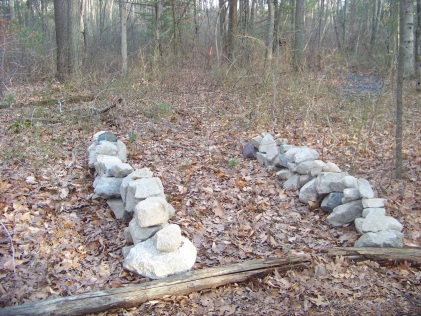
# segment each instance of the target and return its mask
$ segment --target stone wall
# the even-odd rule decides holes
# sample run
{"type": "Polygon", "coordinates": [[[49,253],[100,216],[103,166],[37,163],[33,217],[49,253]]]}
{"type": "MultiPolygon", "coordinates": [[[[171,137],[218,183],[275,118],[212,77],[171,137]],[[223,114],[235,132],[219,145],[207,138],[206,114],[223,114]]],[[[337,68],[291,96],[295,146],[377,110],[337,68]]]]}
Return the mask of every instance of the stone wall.
{"type": "Polygon", "coordinates": [[[366,179],[353,177],[346,172],[342,172],[336,163],[319,161],[319,154],[316,150],[303,146],[288,145],[286,140],[275,140],[269,132],[255,137],[244,146],[243,155],[252,159],[256,159],[270,170],[277,170],[276,174],[285,189],[298,191],[299,200],[306,204],[318,204],[322,210],[328,214],[327,221],[335,227],[350,223],[354,223],[356,230],[362,235],[355,243],[355,247],[403,247],[404,236],[402,232],[403,226],[395,218],[386,215],[386,199],[376,197],[370,184],[366,179]]]}
{"type": "Polygon", "coordinates": [[[113,133],[106,131],[96,133],[93,137],[93,142],[88,149],[88,166],[95,169],[96,178],[93,183],[95,198],[104,198],[115,215],[119,219],[128,217],[132,218],[124,233],[127,245],[122,250],[124,258],[123,267],[128,270],[151,279],[156,279],[190,270],[196,261],[197,249],[187,238],[183,237],[179,226],[168,222],[174,215],[176,211],[165,199],[164,188],[161,181],[158,177],[154,177],[152,171],[147,168],[136,170],[127,162],[127,152],[125,144],[119,140],[113,133]]]}

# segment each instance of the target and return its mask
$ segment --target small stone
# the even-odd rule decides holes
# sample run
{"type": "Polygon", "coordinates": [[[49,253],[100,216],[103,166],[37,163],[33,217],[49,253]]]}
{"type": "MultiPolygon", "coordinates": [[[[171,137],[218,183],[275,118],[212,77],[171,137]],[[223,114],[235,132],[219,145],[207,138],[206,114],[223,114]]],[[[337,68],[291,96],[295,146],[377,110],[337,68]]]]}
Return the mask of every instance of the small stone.
{"type": "Polygon", "coordinates": [[[269,164],[273,164],[275,160],[279,154],[279,149],[276,144],[275,146],[269,147],[267,151],[266,156],[267,160],[271,163],[269,164]]]}
{"type": "Polygon", "coordinates": [[[358,188],[346,188],[343,190],[344,196],[342,200],[342,203],[348,203],[348,202],[356,200],[361,199],[361,195],[358,188]]]}
{"type": "Polygon", "coordinates": [[[119,140],[116,143],[118,149],[118,153],[117,155],[121,160],[123,162],[127,162],[127,149],[125,144],[119,140]]]}
{"type": "Polygon", "coordinates": [[[134,217],[137,223],[141,227],[148,227],[152,226],[161,225],[165,223],[169,220],[170,216],[167,206],[168,204],[165,198],[159,197],[150,197],[140,202],[135,206],[134,211],[134,217]]]}
{"type": "Polygon", "coordinates": [[[314,178],[308,175],[300,175],[299,186],[300,187],[304,186],[307,183],[314,178]]]}
{"type": "Polygon", "coordinates": [[[297,164],[289,162],[288,161],[287,167],[288,165],[288,168],[291,172],[296,173],[297,171],[297,164]]]}
{"type": "Polygon", "coordinates": [[[133,242],[133,238],[130,232],[130,231],[129,227],[125,227],[127,228],[124,228],[123,234],[127,244],[132,245],[134,241],[133,242]]]}
{"type": "Polygon", "coordinates": [[[340,173],[341,171],[341,170],[335,163],[331,162],[327,162],[323,167],[322,171],[325,172],[331,172],[340,173]]]}
{"type": "Polygon", "coordinates": [[[300,178],[301,177],[297,174],[293,174],[288,180],[284,182],[283,187],[284,189],[289,191],[290,190],[298,190],[300,186],[299,184],[300,178]]]}
{"type": "Polygon", "coordinates": [[[266,154],[265,153],[257,152],[256,154],[256,158],[259,163],[266,166],[267,164],[268,166],[268,161],[266,157],[266,154]]]}
{"type": "Polygon", "coordinates": [[[311,201],[317,201],[319,198],[319,194],[317,193],[316,186],[316,179],[312,179],[302,187],[299,193],[299,200],[303,203],[307,204],[311,201]]]}
{"type": "Polygon", "coordinates": [[[283,154],[287,152],[289,150],[297,146],[285,144],[281,144],[280,146],[279,144],[279,150],[281,154],[283,154]]]}
{"type": "Polygon", "coordinates": [[[358,179],[358,188],[362,197],[365,199],[370,199],[374,198],[374,193],[372,188],[369,182],[365,179],[358,179]]]}
{"type": "Polygon", "coordinates": [[[362,213],[362,216],[365,218],[367,215],[372,213],[378,215],[386,215],[386,211],[385,208],[365,208],[362,213]]]}
{"type": "Polygon", "coordinates": [[[276,174],[277,178],[280,180],[288,180],[293,174],[292,172],[287,169],[285,169],[278,171],[276,174]]]}
{"type": "Polygon", "coordinates": [[[297,165],[296,169],[296,173],[297,172],[302,175],[311,175],[311,171],[313,167],[314,163],[314,161],[306,161],[297,165]]]}
{"type": "Polygon", "coordinates": [[[102,141],[117,142],[118,139],[116,135],[115,136],[112,132],[106,131],[104,132],[100,132],[100,133],[97,137],[97,142],[100,143],[102,141]]]}
{"type": "Polygon", "coordinates": [[[259,135],[260,136],[257,136],[252,139],[251,139],[250,143],[251,142],[254,147],[254,148],[258,149],[263,138],[263,137],[259,135]]]}
{"type": "Polygon", "coordinates": [[[165,224],[148,227],[140,227],[137,223],[136,219],[134,218],[130,221],[129,226],[129,230],[132,240],[133,244],[137,244],[144,241],[153,236],[159,231],[165,227],[165,224]]]}
{"type": "Polygon", "coordinates": [[[123,162],[117,157],[116,156],[98,155],[96,161],[94,165],[95,169],[100,176],[104,175],[109,176],[113,176],[110,171],[115,165],[120,164],[123,162]]]}
{"type": "Polygon", "coordinates": [[[338,206],[342,204],[342,199],[344,195],[343,193],[339,192],[333,192],[329,194],[323,199],[323,200],[321,204],[321,209],[326,212],[328,213],[332,213],[334,209],[338,206]]]}
{"type": "Polygon", "coordinates": [[[359,217],[354,220],[354,225],[356,230],[359,234],[363,234],[362,227],[364,220],[364,218],[359,217]]]}
{"type": "Polygon", "coordinates": [[[313,162],[313,166],[310,172],[311,176],[315,177],[319,175],[322,171],[325,164],[323,161],[319,160],[314,160],[313,162]]]}
{"type": "Polygon", "coordinates": [[[107,199],[107,204],[113,212],[116,219],[122,219],[127,217],[128,215],[128,214],[125,210],[125,206],[123,200],[121,199],[109,199],[108,201],[107,199]]]}
{"type": "Polygon", "coordinates": [[[344,177],[343,182],[344,186],[347,188],[358,188],[358,179],[352,176],[348,175],[344,177]]]}
{"type": "Polygon", "coordinates": [[[294,157],[294,161],[297,165],[298,164],[305,161],[311,161],[315,160],[319,158],[319,154],[316,150],[309,148],[305,147],[297,152],[294,157]]]}
{"type": "Polygon", "coordinates": [[[353,201],[346,204],[340,205],[333,209],[333,211],[327,218],[330,224],[334,226],[340,226],[354,221],[356,217],[361,217],[363,208],[361,200],[356,200],[358,201],[353,201]]]}
{"type": "Polygon", "coordinates": [[[259,152],[266,153],[274,147],[277,147],[277,145],[273,137],[270,133],[266,133],[259,145],[259,152]]]}
{"type": "Polygon", "coordinates": [[[400,232],[392,230],[393,231],[380,231],[375,233],[371,232],[367,233],[363,235],[355,242],[354,247],[390,247],[401,248],[403,247],[404,235],[400,232]]]}
{"type": "Polygon", "coordinates": [[[132,246],[126,246],[122,248],[122,252],[123,258],[126,258],[130,251],[134,246],[135,245],[130,245],[132,246]]]}
{"type": "Polygon", "coordinates": [[[363,198],[362,201],[364,208],[381,208],[385,207],[387,200],[382,198],[363,198]]]}
{"type": "Polygon", "coordinates": [[[123,178],[130,174],[134,171],[131,165],[127,163],[120,163],[112,166],[111,169],[108,170],[109,174],[117,178],[123,178]]]}
{"type": "Polygon", "coordinates": [[[181,234],[181,230],[179,226],[175,224],[170,224],[156,233],[153,237],[154,244],[157,250],[163,252],[169,252],[176,251],[181,245],[182,236],[181,234]]]}
{"type": "Polygon", "coordinates": [[[120,187],[123,179],[122,178],[118,178],[102,176],[101,177],[97,177],[94,190],[94,193],[99,196],[106,199],[115,198],[120,198],[121,196],[120,191],[120,187]]]}
{"type": "Polygon", "coordinates": [[[327,194],[333,192],[342,192],[344,188],[343,182],[343,178],[344,178],[346,174],[344,173],[322,172],[316,179],[317,179],[316,188],[319,194],[327,194]]]}
{"type": "Polygon", "coordinates": [[[256,156],[257,150],[253,145],[251,141],[244,146],[243,152],[243,156],[250,159],[256,159],[256,156]]]}
{"type": "Polygon", "coordinates": [[[126,209],[128,212],[132,212],[136,204],[145,199],[151,197],[158,197],[165,198],[163,186],[161,180],[156,177],[151,178],[142,178],[129,182],[126,195],[126,209]]]}
{"type": "Polygon", "coordinates": [[[369,213],[366,217],[362,226],[362,230],[364,233],[369,232],[387,231],[391,230],[402,231],[403,227],[401,223],[394,218],[390,216],[380,215],[373,213],[369,213]]]}
{"type": "Polygon", "coordinates": [[[121,196],[124,202],[126,201],[126,197],[129,184],[131,181],[136,180],[143,178],[150,178],[154,175],[153,174],[149,169],[150,168],[144,168],[136,170],[135,171],[125,177],[122,182],[120,189],[121,196]]]}

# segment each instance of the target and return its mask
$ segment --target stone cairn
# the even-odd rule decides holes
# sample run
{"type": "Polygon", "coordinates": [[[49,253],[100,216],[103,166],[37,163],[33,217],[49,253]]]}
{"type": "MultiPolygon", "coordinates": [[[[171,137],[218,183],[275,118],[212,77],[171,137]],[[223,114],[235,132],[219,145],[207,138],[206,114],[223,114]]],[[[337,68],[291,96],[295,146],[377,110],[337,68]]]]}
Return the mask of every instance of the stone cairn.
{"type": "Polygon", "coordinates": [[[355,243],[354,247],[403,247],[404,236],[402,232],[403,226],[399,221],[390,216],[386,216],[386,199],[376,198],[373,190],[370,184],[366,179],[353,177],[346,172],[342,172],[335,163],[318,160],[319,154],[316,150],[302,146],[289,145],[285,139],[276,142],[270,132],[255,137],[244,146],[243,155],[248,158],[256,159],[270,170],[277,170],[276,176],[283,184],[284,190],[299,190],[299,199],[303,204],[320,203],[320,208],[328,214],[327,219],[330,224],[335,227],[353,222],[358,233],[362,235],[355,243]]]}
{"type": "Polygon", "coordinates": [[[123,231],[128,246],[123,247],[122,251],[124,258],[123,268],[143,276],[153,279],[163,278],[169,275],[181,273],[190,270],[196,261],[197,250],[195,246],[186,238],[181,235],[181,228],[177,225],[168,223],[169,219],[175,215],[175,209],[166,201],[162,181],[157,177],[153,177],[153,173],[147,168],[136,170],[127,162],[127,150],[125,144],[119,140],[111,131],[100,131],[93,136],[93,143],[88,147],[89,168],[95,168],[96,177],[93,183],[94,191],[94,198],[105,198],[108,205],[118,219],[132,217],[128,227],[123,231]]]}

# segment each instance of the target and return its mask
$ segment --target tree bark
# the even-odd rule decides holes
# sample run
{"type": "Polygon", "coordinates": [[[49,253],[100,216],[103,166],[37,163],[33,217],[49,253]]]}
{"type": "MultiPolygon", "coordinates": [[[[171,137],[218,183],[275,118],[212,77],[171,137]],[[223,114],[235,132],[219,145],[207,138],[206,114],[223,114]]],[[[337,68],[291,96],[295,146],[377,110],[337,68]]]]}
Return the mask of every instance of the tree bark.
{"type": "Polygon", "coordinates": [[[10,20],[14,20],[15,18],[14,0],[9,0],[9,8],[10,16],[10,20]]]}
{"type": "Polygon", "coordinates": [[[303,65],[304,38],[304,0],[295,0],[296,4],[295,11],[295,32],[294,49],[294,67],[296,71],[302,69],[303,65]]]}
{"type": "Polygon", "coordinates": [[[234,52],[236,45],[237,23],[237,0],[229,0],[229,19],[228,40],[228,45],[227,49],[228,57],[229,60],[233,61],[234,57],[234,52]]]}
{"type": "Polygon", "coordinates": [[[395,264],[407,262],[414,266],[421,266],[421,249],[417,248],[373,248],[369,247],[365,248],[343,247],[333,248],[328,250],[328,255],[332,257],[339,256],[343,256],[355,261],[359,261],[370,260],[375,261],[382,264],[395,264]]]}
{"type": "Polygon", "coordinates": [[[181,295],[201,290],[224,285],[231,283],[243,282],[252,277],[262,277],[276,270],[283,272],[305,268],[309,266],[310,260],[308,256],[293,256],[285,258],[260,259],[224,266],[192,271],[176,276],[141,284],[101,291],[92,292],[68,297],[59,298],[13,306],[0,309],[0,316],[7,315],[29,315],[33,316],[40,315],[81,315],[89,313],[95,313],[117,308],[129,308],[151,300],[161,298],[167,295],[181,295]]]}
{"type": "Polygon", "coordinates": [[[403,5],[404,13],[404,35],[403,33],[404,41],[404,46],[403,44],[404,52],[404,78],[409,79],[414,77],[414,43],[414,20],[413,16],[414,12],[414,4],[413,0],[407,0],[403,2],[399,2],[403,5]]]}
{"type": "Polygon", "coordinates": [[[272,61],[273,55],[273,51],[274,29],[274,1],[278,1],[276,0],[269,0],[267,1],[268,5],[268,20],[267,29],[266,40],[265,61],[265,66],[266,70],[269,70],[272,61]]]}
{"type": "Polygon", "coordinates": [[[417,19],[416,40],[416,64],[415,68],[416,74],[416,79],[417,89],[421,91],[421,0],[417,0],[417,19]]]}
{"type": "Polygon", "coordinates": [[[127,5],[124,0],[120,0],[120,12],[121,34],[121,46],[122,68],[122,74],[125,75],[127,74],[128,66],[127,45],[127,5]]]}
{"type": "Polygon", "coordinates": [[[402,159],[402,125],[403,107],[402,100],[403,80],[405,69],[406,62],[405,61],[406,55],[405,38],[406,8],[408,0],[400,0],[399,13],[399,43],[398,56],[397,75],[396,98],[396,131],[395,140],[396,144],[395,153],[395,174],[397,179],[401,179],[403,166],[402,159]]]}

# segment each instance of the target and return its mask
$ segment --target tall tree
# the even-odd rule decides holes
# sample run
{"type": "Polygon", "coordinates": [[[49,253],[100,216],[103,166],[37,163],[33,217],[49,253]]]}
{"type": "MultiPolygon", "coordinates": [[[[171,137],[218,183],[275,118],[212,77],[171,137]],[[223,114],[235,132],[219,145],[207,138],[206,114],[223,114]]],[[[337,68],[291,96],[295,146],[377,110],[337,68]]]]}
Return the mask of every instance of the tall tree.
{"type": "Polygon", "coordinates": [[[395,172],[396,178],[400,179],[402,176],[402,132],[402,125],[403,107],[402,100],[403,80],[406,62],[405,57],[406,59],[405,35],[406,29],[405,31],[407,8],[408,1],[413,1],[411,0],[400,0],[399,5],[399,37],[397,74],[396,107],[396,132],[395,139],[396,143],[395,154],[395,172]]]}
{"type": "Polygon", "coordinates": [[[295,19],[294,36],[295,34],[294,41],[294,67],[296,71],[302,69],[303,64],[304,42],[304,0],[295,0],[296,7],[295,8],[295,19]]]}
{"type": "Polygon", "coordinates": [[[267,29],[266,40],[265,61],[265,65],[268,69],[271,65],[273,55],[273,51],[274,29],[274,11],[275,7],[273,2],[278,0],[269,0],[267,1],[268,7],[268,20],[267,29]]]}
{"type": "Polygon", "coordinates": [[[80,4],[79,0],[66,1],[54,0],[55,30],[56,28],[57,60],[57,78],[61,81],[79,74],[81,69],[81,42],[80,21],[80,4]]]}
{"type": "Polygon", "coordinates": [[[416,71],[417,89],[421,90],[421,0],[417,0],[417,19],[416,40],[416,66],[416,71]]]}
{"type": "Polygon", "coordinates": [[[414,67],[415,63],[414,52],[414,4],[413,0],[406,0],[404,3],[400,2],[401,5],[403,5],[404,13],[404,46],[404,78],[410,78],[414,76],[414,72],[415,68],[414,67]]]}
{"type": "Polygon", "coordinates": [[[228,58],[232,61],[234,56],[234,52],[236,44],[237,24],[237,0],[229,0],[229,18],[228,39],[228,44],[227,48],[228,58]]]}
{"type": "Polygon", "coordinates": [[[15,19],[15,15],[14,0],[9,0],[9,5],[10,19],[13,20],[15,19]]]}
{"type": "Polygon", "coordinates": [[[127,15],[128,17],[127,10],[127,5],[125,1],[124,0],[120,0],[120,12],[121,34],[121,46],[122,68],[122,74],[125,75],[127,74],[128,66],[127,45],[127,15]]]}

